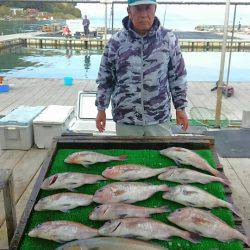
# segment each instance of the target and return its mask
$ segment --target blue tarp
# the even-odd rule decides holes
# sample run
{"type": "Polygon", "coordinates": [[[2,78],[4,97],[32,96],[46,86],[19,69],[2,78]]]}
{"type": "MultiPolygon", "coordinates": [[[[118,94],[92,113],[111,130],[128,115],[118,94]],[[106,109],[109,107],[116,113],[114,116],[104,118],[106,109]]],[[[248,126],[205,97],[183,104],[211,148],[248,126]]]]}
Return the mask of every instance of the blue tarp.
{"type": "Polygon", "coordinates": [[[41,113],[41,111],[46,107],[42,106],[31,107],[29,106],[19,106],[19,107],[15,109],[7,115],[4,117],[0,119],[0,125],[14,125],[27,126],[32,122],[35,117],[41,113]]]}

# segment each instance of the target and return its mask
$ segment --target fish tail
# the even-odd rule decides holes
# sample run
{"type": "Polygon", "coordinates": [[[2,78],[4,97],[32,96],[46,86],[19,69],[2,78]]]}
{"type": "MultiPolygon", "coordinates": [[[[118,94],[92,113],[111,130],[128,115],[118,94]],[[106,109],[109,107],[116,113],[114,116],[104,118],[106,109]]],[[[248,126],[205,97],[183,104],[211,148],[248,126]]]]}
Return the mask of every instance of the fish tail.
{"type": "Polygon", "coordinates": [[[230,185],[231,184],[226,175],[223,173],[219,171],[217,171],[216,176],[220,178],[221,179],[223,179],[220,181],[227,185],[230,185]]]}
{"type": "Polygon", "coordinates": [[[127,157],[127,155],[120,155],[117,159],[117,160],[122,161],[126,159],[127,157]]]}
{"type": "Polygon", "coordinates": [[[169,212],[170,211],[169,207],[165,205],[166,206],[162,206],[154,209],[154,212],[159,213],[169,212]]]}
{"type": "Polygon", "coordinates": [[[234,204],[230,203],[227,204],[229,204],[228,208],[235,214],[239,217],[243,217],[242,216],[239,210],[234,204]]]}
{"type": "Polygon", "coordinates": [[[219,176],[217,180],[222,183],[228,186],[232,185],[231,184],[231,182],[227,179],[229,178],[221,178],[219,176]]]}
{"type": "Polygon", "coordinates": [[[106,180],[108,179],[103,176],[100,176],[99,180],[106,180]]]}
{"type": "Polygon", "coordinates": [[[164,183],[163,185],[159,185],[158,188],[159,191],[169,191],[170,188],[166,185],[164,183]]]}
{"type": "Polygon", "coordinates": [[[248,238],[245,236],[243,240],[246,245],[250,247],[250,238],[248,238]]]}
{"type": "Polygon", "coordinates": [[[197,243],[200,242],[201,238],[201,236],[199,234],[191,232],[184,232],[184,234],[182,238],[183,238],[193,243],[197,243]]]}

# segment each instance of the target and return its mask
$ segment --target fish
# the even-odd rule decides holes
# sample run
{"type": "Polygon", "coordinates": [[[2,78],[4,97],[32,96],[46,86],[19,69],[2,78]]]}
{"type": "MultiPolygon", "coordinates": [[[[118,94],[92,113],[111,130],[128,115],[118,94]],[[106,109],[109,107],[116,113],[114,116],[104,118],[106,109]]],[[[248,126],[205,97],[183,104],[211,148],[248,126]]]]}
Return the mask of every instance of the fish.
{"type": "Polygon", "coordinates": [[[67,243],[55,249],[58,250],[118,250],[116,249],[123,250],[163,250],[166,248],[163,248],[158,245],[139,240],[122,238],[114,237],[96,237],[98,238],[93,238],[89,239],[81,240],[76,241],[67,243]]]}
{"type": "Polygon", "coordinates": [[[95,152],[87,151],[82,151],[80,152],[76,152],[72,154],[69,155],[64,161],[65,163],[76,164],[80,164],[86,167],[87,167],[90,165],[97,163],[103,163],[111,161],[122,161],[126,159],[128,155],[112,156],[103,154],[95,152]]]}
{"type": "Polygon", "coordinates": [[[159,191],[166,191],[169,189],[167,185],[153,185],[148,183],[136,182],[114,182],[103,187],[95,192],[93,199],[95,202],[104,204],[107,203],[118,203],[116,202],[133,203],[139,201],[148,199],[150,197],[155,193],[159,191]]]}
{"type": "Polygon", "coordinates": [[[197,233],[202,236],[216,239],[223,242],[229,241],[234,239],[238,239],[243,241],[250,247],[250,240],[244,235],[235,229],[232,228],[223,221],[214,215],[210,212],[195,208],[186,207],[184,208],[178,209],[172,213],[167,217],[169,221],[188,231],[197,233]]]}
{"type": "Polygon", "coordinates": [[[181,183],[182,184],[195,183],[199,183],[206,184],[212,182],[216,182],[214,181],[220,182],[226,185],[230,185],[230,182],[226,179],[202,173],[197,171],[184,168],[174,167],[168,167],[165,172],[159,175],[158,178],[159,180],[163,180],[181,183]]]}
{"type": "Polygon", "coordinates": [[[89,218],[89,219],[94,220],[107,220],[123,218],[136,217],[150,217],[151,214],[160,213],[164,213],[169,211],[168,207],[166,206],[159,207],[155,208],[144,207],[121,203],[112,203],[110,204],[106,204],[100,205],[94,208],[94,210],[90,213],[89,218]]]}
{"type": "Polygon", "coordinates": [[[102,175],[107,178],[115,180],[124,181],[131,181],[135,180],[144,179],[163,173],[168,168],[150,168],[142,165],[132,164],[129,164],[125,165],[120,165],[107,168],[102,172],[102,175]]]}
{"type": "Polygon", "coordinates": [[[102,180],[106,180],[107,179],[100,175],[88,174],[81,173],[75,172],[66,172],[62,173],[58,173],[54,175],[47,177],[43,182],[41,186],[41,189],[47,190],[66,189],[73,192],[75,191],[75,188],[79,187],[85,184],[92,184],[102,180]]]}
{"type": "Polygon", "coordinates": [[[210,166],[208,162],[196,153],[192,151],[185,148],[177,147],[169,147],[171,148],[164,149],[160,151],[160,154],[169,158],[175,161],[177,165],[179,164],[190,165],[196,168],[201,170],[205,170],[216,176],[226,179],[227,179],[225,175],[219,171],[210,166]]]}
{"type": "Polygon", "coordinates": [[[92,238],[98,236],[98,230],[84,225],[82,224],[70,221],[48,221],[39,225],[30,231],[28,234],[30,237],[34,237],[55,241],[61,243],[67,242],[68,241],[84,239],[92,238]]]}
{"type": "Polygon", "coordinates": [[[82,194],[78,193],[71,193],[67,192],[69,193],[60,193],[48,196],[43,198],[38,201],[34,208],[35,211],[52,210],[58,210],[64,212],[66,212],[71,209],[75,208],[79,206],[87,206],[93,202],[93,195],[82,194]]]}
{"type": "Polygon", "coordinates": [[[124,219],[111,220],[105,223],[98,231],[100,235],[105,236],[131,237],[138,238],[146,240],[156,239],[163,240],[168,240],[172,236],[178,236],[182,238],[190,241],[194,243],[198,242],[199,238],[196,234],[193,234],[189,232],[181,230],[172,226],[166,224],[162,222],[148,218],[128,218],[124,219]]]}
{"type": "Polygon", "coordinates": [[[225,207],[229,209],[235,213],[236,215],[240,216],[240,214],[237,208],[232,204],[216,197],[205,191],[197,187],[189,185],[179,185],[174,187],[170,187],[169,190],[164,193],[162,197],[165,199],[169,200],[174,201],[181,204],[187,206],[198,207],[211,208],[209,209],[216,207],[225,207]]]}

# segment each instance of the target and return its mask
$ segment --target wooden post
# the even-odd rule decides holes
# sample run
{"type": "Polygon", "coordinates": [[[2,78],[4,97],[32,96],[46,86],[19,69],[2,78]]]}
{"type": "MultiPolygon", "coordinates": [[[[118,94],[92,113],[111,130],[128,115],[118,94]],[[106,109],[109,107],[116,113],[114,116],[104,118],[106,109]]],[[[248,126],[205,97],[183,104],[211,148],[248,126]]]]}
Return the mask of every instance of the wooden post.
{"type": "Polygon", "coordinates": [[[4,202],[6,221],[7,232],[8,238],[8,240],[9,246],[15,231],[16,227],[16,215],[14,199],[13,194],[13,179],[12,174],[10,170],[1,169],[0,172],[0,190],[3,190],[4,202]]]}
{"type": "Polygon", "coordinates": [[[233,21],[233,27],[231,36],[230,47],[229,59],[227,73],[227,80],[226,78],[227,86],[229,81],[229,77],[231,66],[231,61],[232,53],[233,41],[234,37],[235,25],[236,14],[237,4],[235,4],[234,12],[233,21]]]}
{"type": "Polygon", "coordinates": [[[225,55],[226,53],[227,36],[228,26],[229,15],[230,5],[230,0],[227,0],[226,5],[225,15],[224,24],[224,31],[221,56],[220,70],[220,74],[218,83],[217,94],[216,106],[215,117],[215,127],[219,128],[220,126],[221,113],[222,103],[222,89],[224,74],[225,55]]]}

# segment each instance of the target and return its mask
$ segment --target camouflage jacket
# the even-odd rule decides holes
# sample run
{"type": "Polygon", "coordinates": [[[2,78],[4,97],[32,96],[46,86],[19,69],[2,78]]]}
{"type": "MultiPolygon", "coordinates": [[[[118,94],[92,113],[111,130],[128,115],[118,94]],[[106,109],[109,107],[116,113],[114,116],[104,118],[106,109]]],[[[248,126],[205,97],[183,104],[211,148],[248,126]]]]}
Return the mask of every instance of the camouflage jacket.
{"type": "Polygon", "coordinates": [[[99,70],[98,77],[96,81],[98,85],[96,100],[96,105],[98,110],[105,110],[109,105],[111,98],[113,120],[119,123],[135,125],[149,125],[161,123],[167,121],[171,118],[171,97],[176,110],[185,108],[187,104],[186,95],[186,71],[178,40],[172,32],[160,26],[159,20],[155,17],[154,23],[149,33],[143,37],[139,36],[131,27],[131,22],[126,16],[123,20],[124,29],[113,35],[106,45],[102,58],[99,70]]]}

